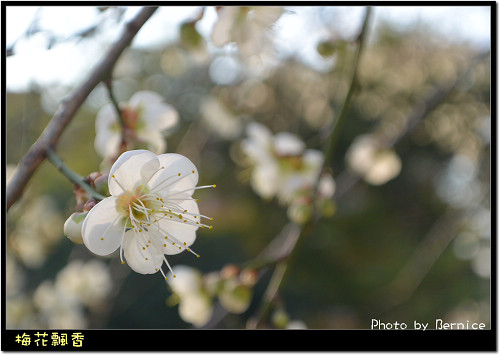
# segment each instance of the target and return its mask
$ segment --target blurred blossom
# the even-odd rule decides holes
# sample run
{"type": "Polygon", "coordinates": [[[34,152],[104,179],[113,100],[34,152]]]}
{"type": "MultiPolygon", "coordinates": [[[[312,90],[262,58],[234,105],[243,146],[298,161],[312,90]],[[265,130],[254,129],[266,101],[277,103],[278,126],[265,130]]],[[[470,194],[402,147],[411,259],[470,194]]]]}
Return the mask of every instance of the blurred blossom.
{"type": "Polygon", "coordinates": [[[477,174],[477,167],[474,161],[463,155],[459,154],[455,154],[444,171],[444,172],[437,176],[436,181],[436,191],[439,197],[444,201],[455,207],[466,207],[472,204],[473,202],[477,202],[481,194],[481,187],[479,182],[476,178],[477,174]]]}
{"type": "Polygon", "coordinates": [[[25,280],[25,276],[23,272],[13,256],[8,252],[4,254],[5,258],[5,288],[7,297],[16,295],[17,293],[21,291],[25,280]]]}
{"type": "Polygon", "coordinates": [[[242,125],[239,118],[233,114],[214,96],[207,96],[202,101],[200,109],[202,117],[203,124],[209,128],[212,132],[225,139],[236,139],[241,133],[242,129],[242,125]]]}
{"type": "Polygon", "coordinates": [[[330,174],[323,174],[318,181],[317,192],[314,185],[308,185],[297,191],[291,201],[287,210],[287,214],[290,219],[296,223],[303,224],[311,218],[314,212],[314,208],[324,217],[329,217],[333,216],[336,210],[336,206],[332,198],[334,194],[336,186],[334,179],[330,174]]]}
{"type": "Polygon", "coordinates": [[[362,135],[357,137],[347,151],[346,156],[348,167],[351,171],[360,176],[368,183],[374,185],[382,185],[399,175],[401,168],[401,160],[393,150],[379,148],[375,139],[369,135],[362,135]]]}
{"type": "Polygon", "coordinates": [[[222,284],[222,286],[218,293],[218,298],[221,305],[231,313],[240,314],[244,312],[248,309],[253,294],[251,288],[247,286],[242,284],[237,278],[230,278],[232,279],[225,280],[222,284]]]}
{"type": "Polygon", "coordinates": [[[227,265],[219,272],[213,272],[203,275],[196,269],[182,265],[176,265],[173,269],[168,278],[168,283],[174,295],[167,300],[167,304],[179,303],[179,315],[185,321],[199,327],[206,325],[212,317],[214,300],[217,299],[222,307],[231,313],[240,314],[246,311],[250,304],[253,294],[252,288],[255,284],[257,280],[257,275],[253,270],[241,269],[235,265],[227,265]]]}
{"type": "Polygon", "coordinates": [[[471,265],[474,272],[479,276],[483,278],[490,278],[491,270],[491,251],[489,246],[485,246],[480,249],[476,254],[472,260],[471,265]]]}
{"type": "Polygon", "coordinates": [[[44,280],[36,289],[33,296],[33,304],[35,305],[41,320],[45,327],[53,329],[83,328],[87,327],[86,309],[92,312],[98,311],[102,307],[112,288],[112,282],[111,277],[107,268],[101,261],[93,260],[86,262],[78,260],[74,260],[57,273],[55,281],[49,280],[44,280]]]}
{"type": "Polygon", "coordinates": [[[238,105],[242,105],[246,109],[252,112],[265,112],[271,108],[275,104],[274,91],[270,86],[259,80],[249,79],[244,82],[238,86],[237,90],[238,98],[238,105]]]}
{"type": "Polygon", "coordinates": [[[299,320],[292,320],[287,324],[286,329],[308,329],[306,324],[303,321],[299,320]]]}
{"type": "Polygon", "coordinates": [[[305,149],[305,144],[296,136],[287,132],[281,132],[273,136],[270,130],[264,125],[257,123],[252,123],[247,126],[247,138],[243,141],[241,146],[243,151],[249,159],[252,165],[251,185],[257,194],[266,200],[277,196],[280,202],[284,204],[290,203],[297,191],[305,187],[314,186],[318,178],[324,160],[322,152],[311,149],[305,149]]]}
{"type": "Polygon", "coordinates": [[[186,322],[191,323],[197,327],[201,327],[209,321],[212,315],[213,309],[212,299],[203,286],[201,273],[195,269],[184,265],[176,265],[173,269],[168,278],[168,283],[171,288],[173,293],[179,297],[179,316],[186,322]]]}
{"type": "Polygon", "coordinates": [[[25,265],[31,268],[38,268],[43,264],[52,248],[60,241],[62,232],[61,228],[63,221],[57,211],[51,198],[43,195],[33,199],[23,207],[23,213],[19,218],[16,224],[15,230],[10,235],[9,242],[13,252],[21,261],[25,265]]]}
{"type": "Polygon", "coordinates": [[[77,300],[84,305],[90,308],[99,307],[108,296],[112,289],[112,280],[107,266],[102,262],[98,260],[92,260],[85,263],[79,260],[73,260],[66,267],[59,272],[56,278],[55,285],[56,290],[68,298],[77,300]]]}
{"type": "Polygon", "coordinates": [[[87,328],[87,322],[82,307],[77,300],[67,296],[65,293],[58,291],[52,280],[46,280],[41,283],[35,291],[33,298],[34,302],[40,313],[42,321],[45,323],[45,327],[52,329],[62,329],[87,328]]]}
{"type": "Polygon", "coordinates": [[[241,54],[246,57],[258,54],[267,50],[272,43],[271,30],[271,26],[280,18],[284,11],[282,7],[263,6],[253,7],[245,7],[225,6],[217,8],[218,14],[218,19],[212,30],[211,38],[214,44],[219,47],[229,43],[236,42],[238,48],[241,54]]]}
{"type": "Polygon", "coordinates": [[[35,329],[44,327],[44,324],[42,323],[33,303],[25,294],[20,294],[15,297],[7,297],[6,308],[5,307],[6,315],[5,313],[6,327],[8,329],[35,329]]]}
{"type": "Polygon", "coordinates": [[[235,84],[240,77],[241,69],[239,62],[235,59],[229,56],[223,56],[215,58],[210,64],[209,71],[210,77],[215,84],[220,85],[230,85],[235,84]]]}
{"type": "Polygon", "coordinates": [[[469,322],[469,324],[481,322],[486,324],[488,327],[490,317],[489,312],[485,312],[481,304],[471,299],[465,299],[449,312],[444,317],[445,321],[451,323],[465,323],[469,322]]]}
{"type": "MultiPolygon", "coordinates": [[[[163,97],[154,92],[148,91],[139,91],[134,94],[127,103],[120,103],[121,114],[125,125],[125,135],[128,143],[130,141],[141,143],[146,143],[149,149],[158,154],[165,153],[166,145],[163,133],[176,125],[179,119],[178,113],[174,107],[164,102],[163,97]]],[[[99,111],[96,118],[96,127],[95,150],[104,158],[116,158],[120,151],[122,132],[115,107],[111,104],[108,104],[99,111]]]]}

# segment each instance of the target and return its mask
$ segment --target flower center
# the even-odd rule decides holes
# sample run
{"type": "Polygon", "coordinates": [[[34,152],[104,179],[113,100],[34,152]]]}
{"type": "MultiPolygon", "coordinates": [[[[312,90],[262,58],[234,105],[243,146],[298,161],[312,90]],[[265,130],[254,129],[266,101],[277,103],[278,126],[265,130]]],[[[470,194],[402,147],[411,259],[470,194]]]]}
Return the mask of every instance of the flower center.
{"type": "MultiPolygon", "coordinates": [[[[158,260],[158,250],[163,254],[172,254],[172,249],[185,250],[199,257],[197,253],[190,249],[188,244],[182,241],[182,236],[175,236],[169,233],[168,226],[163,222],[167,221],[202,228],[212,229],[211,225],[203,224],[202,219],[214,220],[212,218],[202,215],[197,211],[189,211],[184,207],[183,202],[196,199],[183,193],[203,188],[214,187],[216,185],[200,186],[180,191],[169,192],[166,188],[188,175],[180,172],[160,180],[152,186],[147,185],[151,179],[128,192],[113,175],[111,176],[121,188],[123,192],[118,198],[117,208],[122,218],[123,231],[120,255],[123,264],[123,238],[127,232],[133,233],[136,237],[136,245],[141,256],[145,261],[154,263],[156,271],[160,270],[164,277],[166,277],[162,269],[155,265],[161,265],[163,260],[171,271],[170,265],[164,256],[158,260]]],[[[165,169],[161,167],[158,171],[165,169]]],[[[194,169],[191,173],[195,173],[194,169]]]]}
{"type": "Polygon", "coordinates": [[[124,212],[124,214],[130,218],[130,220],[135,221],[144,222],[148,220],[149,216],[148,211],[152,211],[151,201],[142,197],[144,196],[128,193],[123,193],[119,198],[119,209],[124,212]]]}

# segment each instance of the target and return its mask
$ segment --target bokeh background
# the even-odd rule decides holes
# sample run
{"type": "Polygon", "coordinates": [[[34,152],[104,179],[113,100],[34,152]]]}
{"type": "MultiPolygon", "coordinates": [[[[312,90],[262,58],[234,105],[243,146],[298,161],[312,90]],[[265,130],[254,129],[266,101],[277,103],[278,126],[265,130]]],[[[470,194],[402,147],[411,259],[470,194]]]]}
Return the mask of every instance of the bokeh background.
{"type": "MultiPolygon", "coordinates": [[[[491,220],[490,209],[490,7],[383,8],[374,7],[358,72],[358,84],[334,153],[333,174],[336,184],[335,215],[319,220],[313,233],[302,240],[280,293],[279,310],[311,329],[368,329],[373,318],[388,322],[432,322],[436,319],[490,323],[491,220]],[[366,134],[389,144],[401,163],[393,178],[377,184],[351,170],[348,152],[357,138],[366,134]],[[437,99],[436,108],[427,113],[423,104],[437,99]],[[444,98],[438,94],[455,85],[444,98]]],[[[229,264],[243,265],[261,253],[288,222],[287,210],[275,200],[262,200],[249,185],[248,167],[242,164],[240,145],[248,122],[259,121],[275,133],[285,131],[298,135],[308,148],[322,150],[328,140],[328,130],[338,117],[351,80],[357,35],[366,10],[362,7],[289,7],[269,30],[271,49],[258,57],[242,58],[234,44],[219,48],[211,43],[210,32],[218,18],[215,9],[207,6],[195,27],[196,34],[181,32],[181,25],[198,17],[202,7],[163,7],[144,25],[131,47],[124,52],[113,73],[115,94],[120,101],[126,101],[139,90],[154,90],[179,111],[180,123],[166,137],[168,151],[186,155],[198,167],[201,185],[217,183],[217,189],[196,191],[202,213],[214,217],[214,230],[199,230],[195,248],[201,258],[186,253],[169,258],[171,264],[186,264],[204,273],[217,272],[229,264]]],[[[10,210],[6,218],[7,241],[3,248],[7,328],[190,328],[194,325],[180,319],[177,305],[172,305],[171,292],[159,275],[140,275],[121,265],[117,254],[101,258],[63,236],[63,224],[76,207],[72,184],[47,161],[36,171],[22,198],[10,210]]],[[[83,79],[139,8],[113,7],[7,7],[6,147],[7,181],[15,166],[44,129],[65,95],[83,79]]],[[[109,101],[103,84],[92,92],[62,136],[57,151],[69,168],[83,176],[100,169],[101,158],[94,152],[95,116],[109,101]]],[[[209,326],[217,328],[242,328],[258,310],[272,271],[264,268],[254,289],[248,309],[240,314],[223,314],[209,326]]],[[[278,327],[271,319],[262,326],[278,327]]],[[[393,168],[381,165],[381,175],[393,168]]]]}

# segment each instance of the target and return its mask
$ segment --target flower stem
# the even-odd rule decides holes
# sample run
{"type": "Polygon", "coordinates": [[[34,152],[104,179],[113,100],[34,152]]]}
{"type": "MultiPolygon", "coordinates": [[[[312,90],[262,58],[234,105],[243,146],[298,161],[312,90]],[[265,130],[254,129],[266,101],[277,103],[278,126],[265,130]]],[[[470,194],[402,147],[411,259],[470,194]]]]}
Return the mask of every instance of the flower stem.
{"type": "Polygon", "coordinates": [[[97,200],[102,200],[106,197],[93,190],[91,186],[86,183],[82,177],[74,172],[66,166],[62,160],[52,149],[47,149],[47,160],[51,162],[66,178],[75,184],[79,185],[89,196],[89,197],[93,198],[97,200]]]}
{"type": "Polygon", "coordinates": [[[123,118],[121,108],[120,110],[119,104],[114,95],[112,87],[112,81],[111,74],[107,79],[103,80],[104,83],[107,89],[108,95],[110,100],[114,107],[116,111],[120,126],[122,130],[122,141],[124,140],[125,132],[125,122],[123,118]]]}
{"type": "MultiPolygon", "coordinates": [[[[288,254],[285,258],[278,259],[271,279],[266,289],[258,315],[247,324],[247,328],[256,328],[260,322],[268,316],[273,301],[285,283],[288,275],[287,271],[292,263],[306,235],[312,235],[317,221],[316,213],[314,213],[312,218],[301,227],[297,238],[288,254]]],[[[325,149],[325,158],[323,166],[323,170],[330,169],[332,164],[335,146],[338,140],[339,135],[346,118],[348,109],[357,83],[357,72],[368,25],[372,10],[371,7],[367,7],[361,29],[357,38],[358,45],[356,53],[350,86],[342,107],[338,120],[332,128],[332,132],[328,143],[325,149]]],[[[315,190],[318,190],[316,185],[315,190]]]]}
{"type": "Polygon", "coordinates": [[[336,122],[333,123],[330,138],[325,150],[325,167],[331,167],[333,161],[333,157],[336,144],[337,144],[339,135],[345,122],[347,114],[357,83],[357,74],[362,50],[364,46],[368,24],[372,11],[372,7],[367,7],[361,29],[356,40],[358,45],[354,61],[354,65],[349,88],[340,113],[336,122]]]}

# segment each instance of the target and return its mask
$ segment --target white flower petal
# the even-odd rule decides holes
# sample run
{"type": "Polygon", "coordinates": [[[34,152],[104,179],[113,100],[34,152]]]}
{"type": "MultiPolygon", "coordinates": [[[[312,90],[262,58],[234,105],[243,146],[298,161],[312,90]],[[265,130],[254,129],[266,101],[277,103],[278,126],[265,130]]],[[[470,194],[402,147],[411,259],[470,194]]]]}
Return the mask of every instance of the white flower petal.
{"type": "Polygon", "coordinates": [[[200,290],[202,280],[201,275],[199,271],[191,267],[184,265],[177,265],[173,267],[173,273],[169,271],[168,278],[168,284],[172,289],[174,293],[181,297],[194,293],[198,293],[200,290]],[[177,276],[174,279],[173,274],[177,276]]]}
{"type": "Polygon", "coordinates": [[[324,154],[320,151],[312,149],[307,149],[304,153],[303,157],[305,168],[308,174],[309,174],[315,179],[316,179],[322,167],[324,160],[324,154]]]}
{"type": "Polygon", "coordinates": [[[396,177],[400,173],[402,165],[401,161],[394,151],[390,150],[381,150],[376,153],[373,160],[373,164],[369,170],[365,173],[364,180],[373,185],[381,185],[396,177]]]}
{"type": "Polygon", "coordinates": [[[148,129],[143,129],[136,133],[139,139],[139,140],[148,143],[148,148],[157,154],[161,154],[165,152],[166,148],[165,138],[158,130],[148,129]]]}
{"type": "Polygon", "coordinates": [[[101,108],[97,114],[95,123],[97,132],[104,130],[109,130],[113,124],[118,124],[118,120],[117,113],[115,108],[112,104],[108,104],[101,108]]]}
{"type": "Polygon", "coordinates": [[[198,171],[194,164],[187,158],[181,155],[172,153],[157,156],[161,166],[165,168],[153,176],[148,184],[150,190],[160,194],[166,198],[179,192],[187,190],[186,195],[191,196],[198,181],[198,171]]]}
{"type": "Polygon", "coordinates": [[[132,95],[128,102],[130,106],[131,106],[136,109],[137,109],[142,105],[148,105],[160,103],[165,99],[162,96],[155,92],[151,91],[139,91],[132,95]]]}
{"type": "Polygon", "coordinates": [[[152,129],[162,131],[166,130],[172,127],[177,123],[179,119],[179,115],[173,106],[166,103],[158,103],[156,104],[147,106],[143,108],[142,116],[141,117],[149,128],[152,129]]]}
{"type": "Polygon", "coordinates": [[[211,36],[213,43],[217,46],[222,46],[231,41],[231,30],[233,26],[235,18],[240,8],[236,7],[229,6],[227,7],[223,7],[219,10],[218,15],[218,21],[214,24],[211,36]]]}
{"type": "Polygon", "coordinates": [[[82,235],[84,243],[89,250],[94,253],[102,256],[111,254],[120,246],[123,230],[122,218],[117,211],[117,198],[112,196],[105,199],[100,202],[90,210],[82,225],[82,235]]]}
{"type": "Polygon", "coordinates": [[[182,319],[186,322],[191,323],[197,327],[201,327],[207,323],[210,319],[212,315],[213,309],[212,302],[211,298],[207,295],[203,293],[197,293],[182,298],[179,304],[179,314],[182,319]]]}
{"type": "Polygon", "coordinates": [[[256,192],[262,197],[266,199],[272,198],[277,192],[282,181],[280,181],[278,167],[273,163],[269,162],[268,164],[260,164],[254,167],[252,176],[251,185],[256,192]]]}
{"type": "Polygon", "coordinates": [[[135,193],[135,190],[138,186],[147,181],[153,172],[158,169],[158,164],[155,165],[154,160],[157,156],[153,153],[146,150],[132,150],[122,154],[112,166],[109,175],[108,186],[111,195],[116,196],[120,195],[124,192],[130,192],[135,193]],[[142,169],[144,164],[146,168],[142,169]]]}
{"type": "Polygon", "coordinates": [[[259,123],[253,122],[247,126],[247,134],[250,139],[253,140],[262,145],[269,145],[272,140],[272,134],[270,130],[264,125],[259,123]]]}
{"type": "Polygon", "coordinates": [[[198,215],[197,218],[191,217],[186,214],[180,214],[184,217],[179,219],[176,215],[171,218],[166,218],[159,221],[160,231],[169,238],[164,239],[163,247],[163,252],[168,255],[174,255],[183,252],[188,247],[192,245],[196,239],[196,232],[199,227],[196,223],[197,220],[201,224],[198,208],[196,202],[192,201],[186,201],[193,205],[188,207],[187,203],[182,205],[190,212],[198,215]],[[194,223],[193,226],[190,222],[194,223]],[[185,220],[189,222],[184,222],[185,220]]]}
{"type": "Polygon", "coordinates": [[[301,154],[305,148],[305,144],[295,135],[288,132],[279,132],[274,137],[274,148],[277,154],[281,156],[287,156],[291,155],[293,156],[301,154]]]}
{"type": "Polygon", "coordinates": [[[336,185],[335,181],[331,175],[323,175],[319,180],[318,187],[318,191],[321,196],[325,198],[330,198],[334,195],[336,187],[336,185]]]}
{"type": "Polygon", "coordinates": [[[129,266],[135,271],[142,274],[152,274],[157,272],[160,268],[163,262],[163,253],[152,242],[151,238],[155,238],[144,231],[140,232],[135,232],[130,229],[125,236],[123,246],[125,258],[129,266]],[[143,233],[143,236],[139,236],[140,233],[143,233]]]}
{"type": "Polygon", "coordinates": [[[94,146],[96,151],[101,157],[105,158],[112,157],[117,155],[119,151],[119,147],[121,139],[121,134],[118,132],[114,132],[110,130],[105,130],[103,131],[97,131],[95,140],[94,141],[94,146]]]}

